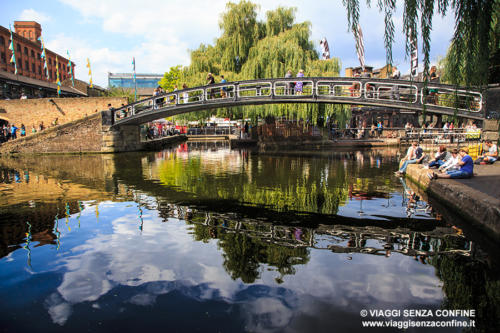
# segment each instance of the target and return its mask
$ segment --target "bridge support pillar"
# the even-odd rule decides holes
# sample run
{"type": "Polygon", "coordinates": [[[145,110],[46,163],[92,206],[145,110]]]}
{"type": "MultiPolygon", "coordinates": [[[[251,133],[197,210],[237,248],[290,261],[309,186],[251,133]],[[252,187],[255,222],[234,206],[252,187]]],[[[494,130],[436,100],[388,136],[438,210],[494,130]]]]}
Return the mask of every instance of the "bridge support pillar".
{"type": "Polygon", "coordinates": [[[143,149],[143,144],[140,140],[140,127],[136,125],[124,125],[117,127],[111,127],[113,124],[113,115],[112,111],[102,111],[102,139],[101,152],[110,152],[108,153],[120,152],[137,151],[143,149]]]}
{"type": "Polygon", "coordinates": [[[102,152],[122,152],[137,151],[143,149],[143,144],[140,140],[140,127],[136,125],[125,125],[118,128],[109,128],[106,130],[103,128],[102,152]]]}

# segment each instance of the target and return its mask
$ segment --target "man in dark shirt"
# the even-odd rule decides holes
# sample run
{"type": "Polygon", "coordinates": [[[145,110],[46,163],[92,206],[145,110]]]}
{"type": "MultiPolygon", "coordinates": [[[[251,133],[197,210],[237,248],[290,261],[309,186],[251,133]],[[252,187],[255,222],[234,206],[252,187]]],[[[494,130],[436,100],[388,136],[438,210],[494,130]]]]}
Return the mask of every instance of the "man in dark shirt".
{"type": "MultiPolygon", "coordinates": [[[[215,80],[212,74],[213,73],[208,73],[207,78],[207,85],[211,85],[215,84],[215,80]]],[[[208,90],[210,99],[213,99],[215,95],[214,89],[206,89],[208,90]]]]}

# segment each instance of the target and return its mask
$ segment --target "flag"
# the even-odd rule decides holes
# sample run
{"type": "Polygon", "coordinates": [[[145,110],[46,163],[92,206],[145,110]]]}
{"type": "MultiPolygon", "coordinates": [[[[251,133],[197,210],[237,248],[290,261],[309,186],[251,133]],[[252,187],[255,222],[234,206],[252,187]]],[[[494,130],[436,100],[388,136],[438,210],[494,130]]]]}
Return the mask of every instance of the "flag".
{"type": "Polygon", "coordinates": [[[320,42],[320,45],[322,49],[322,58],[323,60],[327,60],[330,59],[330,54],[328,42],[327,41],[325,36],[320,42]]]}
{"type": "Polygon", "coordinates": [[[89,74],[90,78],[89,80],[90,88],[93,88],[92,77],[91,67],[90,62],[88,57],[87,60],[87,64],[86,66],[89,70],[89,74]]]}
{"type": "Polygon", "coordinates": [[[17,65],[15,55],[15,51],[14,44],[13,35],[10,24],[9,26],[11,41],[11,42],[9,46],[9,50],[11,50],[12,54],[12,56],[9,62],[14,64],[15,72],[16,76],[18,72],[17,67],[17,65]]]}
{"type": "Polygon", "coordinates": [[[43,39],[41,36],[37,39],[41,42],[41,51],[42,49],[41,57],[44,61],[44,66],[45,72],[47,79],[49,79],[49,75],[47,63],[46,53],[44,44],[43,39]]]}
{"type": "Polygon", "coordinates": [[[133,70],[134,76],[133,74],[134,85],[134,89],[135,101],[137,101],[137,93],[136,76],[135,59],[135,57],[133,57],[132,66],[133,64],[133,70]]]}
{"type": "Polygon", "coordinates": [[[357,30],[357,36],[355,32],[356,44],[356,49],[358,57],[358,58],[363,69],[364,71],[365,67],[365,58],[364,49],[363,34],[360,25],[358,25],[357,30]]]}
{"type": "Polygon", "coordinates": [[[56,54],[56,76],[57,92],[59,97],[61,93],[61,84],[59,74],[58,58],[56,54]]]}
{"type": "Polygon", "coordinates": [[[418,75],[418,45],[416,32],[415,34],[412,29],[411,31],[410,29],[411,47],[411,51],[410,49],[411,55],[411,69],[410,74],[412,78],[416,78],[418,75]]]}
{"type": "Polygon", "coordinates": [[[68,73],[70,76],[72,81],[72,85],[74,88],[74,77],[72,67],[72,63],[70,58],[69,51],[67,51],[68,59],[69,61],[68,66],[69,70],[68,68],[68,73]]]}

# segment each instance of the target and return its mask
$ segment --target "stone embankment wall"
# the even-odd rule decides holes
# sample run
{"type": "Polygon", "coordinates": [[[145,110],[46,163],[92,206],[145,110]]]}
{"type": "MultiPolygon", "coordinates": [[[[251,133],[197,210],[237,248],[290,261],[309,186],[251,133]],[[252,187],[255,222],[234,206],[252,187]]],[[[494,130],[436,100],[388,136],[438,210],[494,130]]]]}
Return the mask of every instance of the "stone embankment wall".
{"type": "Polygon", "coordinates": [[[38,125],[42,122],[46,128],[50,127],[55,118],[58,118],[58,126],[67,123],[92,115],[100,111],[109,109],[108,104],[116,108],[128,103],[127,98],[123,97],[94,97],[92,98],[49,98],[37,99],[15,100],[0,100],[0,118],[19,127],[24,124],[27,131],[27,135],[30,135],[32,126],[38,129],[38,125]]]}
{"type": "MultiPolygon", "coordinates": [[[[494,238],[500,240],[500,200],[497,195],[496,188],[500,186],[500,176],[491,176],[492,168],[497,166],[495,165],[475,166],[475,177],[465,181],[447,179],[431,180],[427,177],[428,169],[424,169],[422,165],[410,164],[407,169],[406,175],[426,192],[431,197],[435,199],[472,223],[478,228],[483,230],[494,238]],[[483,183],[484,190],[479,189],[481,186],[472,187],[466,184],[470,182],[483,183]],[[476,170],[480,167],[484,167],[484,170],[476,170]],[[485,177],[483,181],[477,177],[485,177]]],[[[493,175],[497,170],[493,170],[493,175]]]]}
{"type": "Polygon", "coordinates": [[[494,141],[497,141],[499,138],[499,120],[493,119],[488,119],[484,121],[484,122],[482,138],[486,140],[487,139],[494,141]]]}
{"type": "Polygon", "coordinates": [[[26,137],[18,137],[18,139],[7,142],[0,145],[0,154],[10,154],[14,153],[27,154],[60,153],[108,153],[125,152],[143,150],[155,150],[187,140],[186,136],[177,136],[164,138],[145,143],[140,141],[140,133],[139,126],[121,126],[117,128],[112,128],[112,115],[111,111],[102,111],[72,122],[50,128],[26,137]]]}
{"type": "Polygon", "coordinates": [[[71,152],[75,153],[82,152],[101,152],[102,146],[102,113],[100,112],[90,116],[68,123],[41,131],[29,136],[16,139],[5,143],[0,146],[0,154],[11,153],[24,153],[28,154],[33,153],[58,153],[71,152]]]}

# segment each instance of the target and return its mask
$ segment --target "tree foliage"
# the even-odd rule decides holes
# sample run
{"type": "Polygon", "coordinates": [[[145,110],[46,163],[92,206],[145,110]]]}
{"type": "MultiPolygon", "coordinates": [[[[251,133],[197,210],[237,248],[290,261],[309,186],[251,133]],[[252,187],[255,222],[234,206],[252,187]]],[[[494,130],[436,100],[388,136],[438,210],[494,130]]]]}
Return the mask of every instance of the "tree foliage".
{"type": "MultiPolygon", "coordinates": [[[[191,51],[191,64],[180,71],[179,86],[185,83],[190,87],[200,86],[206,84],[206,77],[209,72],[213,74],[218,82],[218,76],[223,75],[229,81],[235,81],[261,78],[284,77],[288,68],[295,74],[302,68],[305,72],[305,76],[338,76],[341,68],[340,61],[336,58],[321,61],[310,38],[311,23],[307,22],[295,23],[296,8],[279,7],[266,13],[266,21],[260,22],[257,18],[258,6],[248,1],[243,0],[238,3],[228,3],[220,19],[221,36],[215,40],[214,46],[203,44],[197,49],[191,51]]],[[[203,111],[181,115],[176,118],[201,120],[207,118],[214,114],[220,116],[236,118],[251,118],[264,117],[268,115],[286,117],[290,119],[300,119],[309,120],[314,123],[321,117],[338,115],[341,119],[345,118],[346,109],[343,105],[292,104],[284,105],[278,105],[235,107],[230,109],[223,109],[203,111]]]]}
{"type": "MultiPolygon", "coordinates": [[[[406,51],[409,56],[413,34],[417,31],[417,22],[420,20],[424,59],[424,77],[428,78],[430,60],[429,56],[431,39],[430,34],[432,27],[432,19],[436,14],[444,16],[449,10],[454,12],[455,20],[455,28],[448,59],[450,70],[450,81],[455,84],[463,83],[467,85],[483,85],[498,78],[489,76],[490,61],[498,60],[498,32],[499,0],[404,0],[404,13],[403,28],[406,38],[406,51]],[[491,57],[492,53],[497,54],[497,58],[491,57]]],[[[394,39],[394,27],[392,15],[396,9],[396,0],[378,0],[378,9],[385,12],[385,46],[387,53],[387,63],[392,64],[392,46],[394,39]]],[[[358,32],[356,28],[359,22],[359,0],[342,0],[346,8],[350,28],[356,37],[358,32]]],[[[367,0],[369,6],[371,1],[367,0]]]]}
{"type": "Polygon", "coordinates": [[[175,86],[179,86],[180,73],[182,68],[183,67],[179,65],[177,66],[169,68],[171,69],[167,72],[165,72],[164,77],[158,82],[161,87],[168,91],[173,91],[175,87],[175,86]]]}

